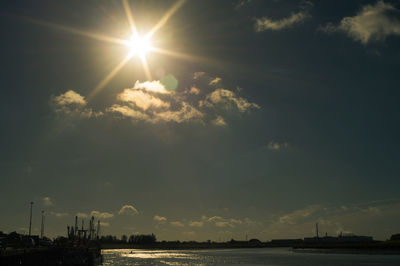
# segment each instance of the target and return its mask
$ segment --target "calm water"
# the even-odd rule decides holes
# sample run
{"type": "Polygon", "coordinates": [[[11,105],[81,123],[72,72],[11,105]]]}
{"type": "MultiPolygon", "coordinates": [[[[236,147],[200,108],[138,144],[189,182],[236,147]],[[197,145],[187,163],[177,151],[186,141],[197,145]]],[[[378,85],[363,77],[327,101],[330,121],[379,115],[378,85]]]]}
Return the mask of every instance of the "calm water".
{"type": "Polygon", "coordinates": [[[238,265],[259,265],[282,266],[334,266],[338,265],[343,266],[355,266],[359,265],[368,266],[400,266],[400,255],[377,255],[355,254],[332,254],[310,253],[303,253],[293,252],[289,249],[285,248],[264,248],[262,249],[234,249],[212,250],[172,250],[168,251],[160,250],[115,249],[113,250],[103,250],[102,253],[104,257],[104,265],[238,265]]]}

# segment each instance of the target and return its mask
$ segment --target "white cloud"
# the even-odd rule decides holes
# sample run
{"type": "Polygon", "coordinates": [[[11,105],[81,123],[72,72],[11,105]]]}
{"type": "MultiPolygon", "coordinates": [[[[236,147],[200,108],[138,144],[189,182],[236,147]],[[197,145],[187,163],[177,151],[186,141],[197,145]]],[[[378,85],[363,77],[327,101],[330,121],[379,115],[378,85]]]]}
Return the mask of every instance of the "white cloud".
{"type": "Polygon", "coordinates": [[[120,210],[118,213],[119,215],[124,214],[134,215],[139,213],[135,207],[131,205],[124,205],[120,210]]]}
{"type": "Polygon", "coordinates": [[[162,216],[155,215],[153,218],[153,220],[157,221],[158,222],[162,223],[167,221],[167,218],[162,216]]]}
{"type": "Polygon", "coordinates": [[[334,32],[343,32],[356,41],[366,44],[372,41],[384,41],[389,35],[400,35],[400,10],[395,7],[391,4],[383,1],[379,1],[373,5],[365,5],[354,17],[344,17],[338,26],[328,22],[328,24],[319,28],[319,30],[327,33],[334,32]]]}
{"type": "Polygon", "coordinates": [[[184,224],[182,222],[178,221],[174,221],[170,222],[171,225],[177,227],[184,227],[184,224]]]}
{"type": "Polygon", "coordinates": [[[48,206],[46,207],[51,206],[53,205],[53,203],[50,197],[44,197],[42,200],[42,205],[44,206],[48,206]]]}
{"type": "Polygon", "coordinates": [[[300,11],[296,13],[293,13],[289,16],[278,20],[274,20],[270,18],[266,17],[256,19],[256,31],[260,31],[273,30],[275,31],[284,29],[289,28],[297,24],[304,22],[307,18],[311,17],[310,13],[309,15],[309,10],[313,5],[312,3],[308,1],[304,1],[300,7],[300,11]]]}

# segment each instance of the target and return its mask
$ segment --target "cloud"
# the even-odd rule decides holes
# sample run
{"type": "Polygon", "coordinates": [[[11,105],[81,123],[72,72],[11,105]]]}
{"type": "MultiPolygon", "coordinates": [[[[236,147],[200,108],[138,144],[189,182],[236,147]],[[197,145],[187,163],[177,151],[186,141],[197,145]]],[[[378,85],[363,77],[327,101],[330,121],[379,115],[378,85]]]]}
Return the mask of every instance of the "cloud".
{"type": "Polygon", "coordinates": [[[285,29],[301,23],[311,16],[309,13],[309,9],[313,6],[312,2],[308,1],[303,1],[301,5],[300,6],[300,11],[296,13],[292,13],[290,16],[283,18],[279,20],[274,20],[270,18],[266,17],[256,19],[256,31],[260,32],[261,31],[271,30],[276,31],[285,29]]]}
{"type": "Polygon", "coordinates": [[[189,88],[179,89],[168,91],[160,81],[150,81],[142,82],[136,81],[133,87],[123,89],[122,92],[118,93],[113,103],[105,108],[105,114],[101,111],[95,111],[86,107],[87,103],[84,97],[75,92],[71,91],[58,96],[52,97],[52,102],[56,113],[66,115],[72,117],[89,118],[107,115],[113,118],[129,118],[136,122],[144,122],[152,124],[161,123],[186,123],[193,122],[203,124],[213,124],[219,126],[226,126],[226,122],[223,117],[233,107],[241,112],[244,112],[252,108],[257,109],[261,108],[256,104],[249,102],[246,98],[240,97],[234,92],[230,90],[221,88],[215,89],[214,85],[222,79],[217,77],[212,78],[203,72],[196,72],[194,76],[200,84],[194,84],[189,88]]]}
{"type": "Polygon", "coordinates": [[[171,225],[177,227],[184,227],[184,224],[182,222],[178,221],[177,221],[170,222],[171,225]]]}
{"type": "Polygon", "coordinates": [[[162,216],[155,215],[153,218],[153,220],[157,221],[158,222],[163,223],[167,221],[167,218],[162,216]]]}
{"type": "Polygon", "coordinates": [[[289,143],[287,142],[280,143],[278,142],[272,141],[268,143],[267,147],[270,151],[271,150],[277,151],[285,148],[285,149],[289,147],[289,143]]]}
{"type": "Polygon", "coordinates": [[[189,91],[190,94],[193,94],[198,95],[200,92],[201,91],[197,88],[193,86],[192,86],[190,90],[189,91]]]}
{"type": "Polygon", "coordinates": [[[114,215],[114,214],[106,212],[101,212],[94,210],[90,213],[89,217],[90,216],[91,217],[92,216],[98,219],[108,219],[113,217],[114,215]]]}
{"type": "Polygon", "coordinates": [[[109,227],[110,225],[110,223],[108,222],[104,222],[100,221],[100,226],[103,227],[109,227]]]}
{"type": "Polygon", "coordinates": [[[250,103],[245,99],[241,97],[236,96],[236,94],[232,91],[225,89],[220,88],[213,91],[213,92],[206,96],[206,100],[201,102],[200,105],[203,106],[212,107],[216,105],[220,105],[226,108],[230,108],[233,105],[237,107],[240,112],[244,112],[251,108],[261,109],[260,108],[260,106],[254,103],[250,103]]]}
{"type": "Polygon", "coordinates": [[[131,205],[124,205],[120,210],[118,213],[119,215],[126,214],[132,215],[139,214],[139,213],[135,207],[131,205]]]}
{"type": "Polygon", "coordinates": [[[163,94],[168,94],[172,92],[168,91],[160,81],[148,81],[141,83],[138,81],[136,81],[134,86],[133,89],[134,90],[144,90],[150,92],[160,93],[163,94]]]}
{"type": "Polygon", "coordinates": [[[172,121],[175,122],[180,123],[193,120],[201,120],[201,118],[205,115],[197,109],[186,102],[182,102],[182,106],[180,110],[174,111],[169,110],[164,112],[156,113],[155,116],[154,120],[155,122],[160,121],[164,121],[168,122],[172,121]]]}
{"type": "Polygon", "coordinates": [[[203,227],[204,223],[203,221],[190,221],[189,224],[190,227],[203,227]]]}
{"type": "Polygon", "coordinates": [[[79,218],[87,218],[88,216],[88,214],[79,212],[75,215],[79,218]]]}
{"type": "Polygon", "coordinates": [[[69,213],[57,212],[53,212],[53,211],[49,213],[51,215],[57,217],[64,217],[69,215],[69,213]]]}
{"type": "Polygon", "coordinates": [[[106,112],[113,113],[118,113],[125,117],[129,117],[135,120],[144,121],[151,121],[150,117],[146,114],[136,110],[132,109],[131,107],[117,104],[114,104],[114,105],[106,109],[106,112]]]}
{"type": "Polygon", "coordinates": [[[89,218],[93,216],[94,217],[98,219],[109,219],[115,216],[114,215],[114,214],[106,212],[102,212],[95,210],[94,210],[87,214],[87,213],[78,212],[76,215],[79,218],[89,218]]]}
{"type": "Polygon", "coordinates": [[[58,96],[54,97],[55,102],[59,105],[69,105],[74,104],[84,106],[87,104],[86,99],[85,101],[84,97],[72,90],[70,90],[66,92],[65,93],[58,96]]]}
{"type": "Polygon", "coordinates": [[[181,123],[196,120],[201,120],[204,115],[203,113],[174,93],[167,91],[162,84],[158,81],[140,83],[137,81],[133,89],[126,89],[116,97],[124,104],[115,104],[107,109],[107,112],[114,113],[118,113],[123,116],[132,118],[138,121],[145,121],[150,123],[167,122],[172,122],[181,123]]]}
{"type": "Polygon", "coordinates": [[[212,120],[212,122],[214,125],[221,126],[227,126],[227,124],[225,120],[224,120],[222,116],[217,116],[216,119],[212,120]]]}
{"type": "Polygon", "coordinates": [[[303,209],[299,209],[289,213],[283,215],[279,217],[279,223],[284,224],[291,224],[291,225],[299,223],[299,222],[313,214],[322,209],[322,205],[311,205],[303,209]]]}
{"type": "Polygon", "coordinates": [[[89,108],[85,108],[87,102],[83,96],[72,90],[66,92],[57,96],[51,96],[51,104],[55,112],[60,115],[65,115],[73,117],[90,118],[99,117],[103,115],[103,112],[96,112],[89,108]]]}
{"type": "Polygon", "coordinates": [[[237,225],[241,225],[243,223],[241,220],[232,218],[224,218],[220,216],[214,216],[209,218],[208,217],[207,221],[213,223],[217,227],[229,227],[233,228],[237,226],[237,225]]]}
{"type": "Polygon", "coordinates": [[[50,197],[44,197],[42,200],[42,205],[44,206],[48,206],[46,207],[51,206],[53,205],[53,203],[50,197]]]}
{"type": "Polygon", "coordinates": [[[209,82],[209,85],[217,85],[221,80],[221,78],[217,77],[213,79],[209,82]]]}
{"type": "Polygon", "coordinates": [[[131,89],[125,89],[122,93],[118,95],[118,99],[124,102],[132,103],[139,108],[143,110],[147,110],[151,107],[156,108],[169,108],[171,103],[162,101],[161,99],[153,96],[143,91],[131,89]]]}
{"type": "Polygon", "coordinates": [[[364,45],[372,41],[384,41],[389,35],[400,35],[400,10],[395,7],[391,4],[383,1],[379,1],[372,5],[364,5],[361,9],[354,17],[344,17],[341,21],[339,25],[334,25],[333,23],[329,23],[324,26],[319,27],[318,30],[326,33],[343,32],[355,41],[359,41],[364,45]]]}

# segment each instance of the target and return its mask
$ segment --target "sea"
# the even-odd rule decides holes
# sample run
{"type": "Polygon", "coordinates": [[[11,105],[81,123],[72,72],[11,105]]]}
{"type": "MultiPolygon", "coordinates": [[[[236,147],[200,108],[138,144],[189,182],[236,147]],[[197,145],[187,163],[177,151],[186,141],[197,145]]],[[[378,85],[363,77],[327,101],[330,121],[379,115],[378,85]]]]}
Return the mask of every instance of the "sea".
{"type": "Polygon", "coordinates": [[[258,265],[281,266],[382,266],[400,266],[400,255],[368,254],[352,254],[322,253],[318,251],[308,250],[300,252],[287,248],[254,248],[252,249],[221,249],[199,250],[150,250],[128,249],[114,249],[102,250],[104,261],[103,265],[234,265],[249,266],[258,265]]]}

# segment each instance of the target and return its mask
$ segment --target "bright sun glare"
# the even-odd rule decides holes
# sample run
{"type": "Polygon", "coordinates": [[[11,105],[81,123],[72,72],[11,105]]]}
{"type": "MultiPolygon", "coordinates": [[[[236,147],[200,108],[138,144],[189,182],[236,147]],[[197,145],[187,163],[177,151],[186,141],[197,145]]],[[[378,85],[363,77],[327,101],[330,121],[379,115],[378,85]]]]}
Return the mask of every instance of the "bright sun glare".
{"type": "Polygon", "coordinates": [[[152,49],[152,46],[149,38],[147,37],[134,36],[130,39],[129,43],[130,53],[132,56],[135,55],[143,56],[152,49]]]}

